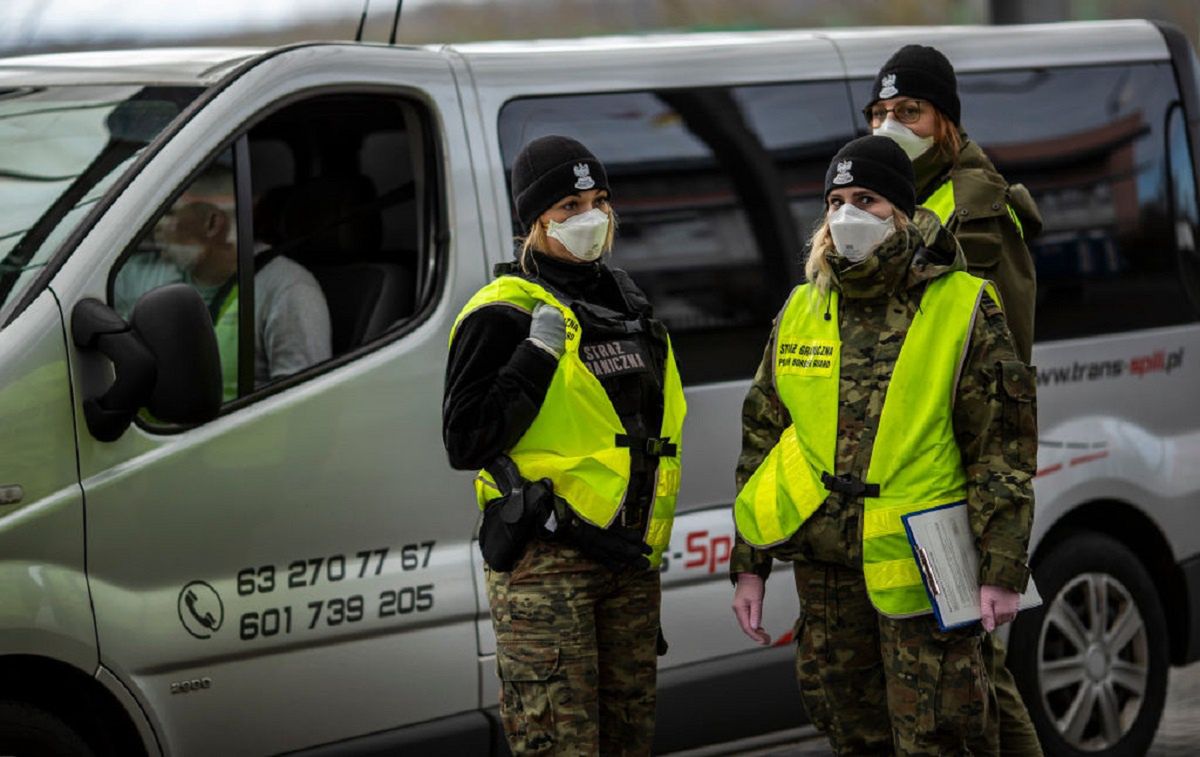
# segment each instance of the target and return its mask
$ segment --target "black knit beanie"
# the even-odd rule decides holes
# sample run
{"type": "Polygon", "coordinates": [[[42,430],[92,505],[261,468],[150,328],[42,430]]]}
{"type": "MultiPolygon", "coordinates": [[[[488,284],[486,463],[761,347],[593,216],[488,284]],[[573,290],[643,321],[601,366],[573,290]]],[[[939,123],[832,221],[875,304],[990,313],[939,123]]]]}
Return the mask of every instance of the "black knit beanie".
{"type": "Polygon", "coordinates": [[[957,81],[953,66],[943,54],[933,47],[918,45],[906,45],[893,54],[879,71],[871,89],[871,99],[869,104],[899,96],[926,99],[958,126],[960,122],[961,107],[957,92],[957,81]]]}
{"type": "Polygon", "coordinates": [[[511,180],[513,201],[524,232],[528,232],[541,214],[562,198],[581,191],[596,189],[609,190],[605,169],[599,160],[581,143],[568,137],[552,135],[538,138],[528,143],[514,159],[511,180]]]}
{"type": "Polygon", "coordinates": [[[911,218],[915,211],[915,181],[911,160],[895,141],[885,136],[864,136],[849,142],[835,156],[826,174],[824,195],[827,199],[830,192],[844,186],[854,186],[872,190],[881,195],[911,218]]]}

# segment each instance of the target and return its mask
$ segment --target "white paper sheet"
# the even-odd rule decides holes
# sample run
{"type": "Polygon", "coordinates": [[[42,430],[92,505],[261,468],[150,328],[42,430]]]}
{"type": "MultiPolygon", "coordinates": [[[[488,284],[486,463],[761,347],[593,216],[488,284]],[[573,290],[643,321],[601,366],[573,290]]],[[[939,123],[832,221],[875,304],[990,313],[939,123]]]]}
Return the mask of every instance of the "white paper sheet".
{"type": "MultiPolygon", "coordinates": [[[[926,588],[932,600],[937,621],[943,630],[980,621],[978,572],[979,568],[979,554],[970,527],[966,503],[962,502],[915,513],[902,517],[925,582],[926,588]]],[[[1024,610],[1042,605],[1042,600],[1031,577],[1026,590],[1021,596],[1019,609],[1024,610]]]]}

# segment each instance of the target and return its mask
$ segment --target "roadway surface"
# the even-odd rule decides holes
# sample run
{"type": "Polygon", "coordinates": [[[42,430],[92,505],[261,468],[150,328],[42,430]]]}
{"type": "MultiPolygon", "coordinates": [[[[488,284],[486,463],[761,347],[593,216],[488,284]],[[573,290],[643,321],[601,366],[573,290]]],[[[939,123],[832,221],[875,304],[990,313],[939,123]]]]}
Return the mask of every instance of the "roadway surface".
{"type": "MultiPolygon", "coordinates": [[[[1174,668],[1170,671],[1166,707],[1154,742],[1148,753],[1149,757],[1177,757],[1200,754],[1200,662],[1184,668],[1174,668]]],[[[827,757],[832,754],[827,742],[809,726],[794,730],[759,738],[676,753],[670,757],[716,757],[720,755],[738,755],[744,757],[827,757]]]]}

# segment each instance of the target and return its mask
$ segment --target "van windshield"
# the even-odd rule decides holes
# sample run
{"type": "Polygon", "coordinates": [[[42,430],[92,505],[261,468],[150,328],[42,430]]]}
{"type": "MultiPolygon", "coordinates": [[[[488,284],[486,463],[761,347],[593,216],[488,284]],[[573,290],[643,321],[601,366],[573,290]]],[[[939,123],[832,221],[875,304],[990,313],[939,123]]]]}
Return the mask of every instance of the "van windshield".
{"type": "Polygon", "coordinates": [[[23,294],[67,237],[141,152],[200,91],[198,87],[100,86],[15,87],[0,89],[0,324],[4,324],[23,294]]]}

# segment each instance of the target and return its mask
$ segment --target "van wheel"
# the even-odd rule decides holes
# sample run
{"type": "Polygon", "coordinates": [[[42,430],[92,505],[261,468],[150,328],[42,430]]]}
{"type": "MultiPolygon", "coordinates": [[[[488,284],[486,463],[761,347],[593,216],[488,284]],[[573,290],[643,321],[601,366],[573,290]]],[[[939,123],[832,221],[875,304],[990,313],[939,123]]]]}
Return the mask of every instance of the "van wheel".
{"type": "Polygon", "coordinates": [[[67,723],[52,713],[32,705],[13,701],[0,701],[0,754],[16,757],[93,757],[94,753],[85,740],[67,723]]]}
{"type": "Polygon", "coordinates": [[[1086,533],[1064,540],[1040,561],[1034,573],[1044,605],[1018,615],[1009,638],[1009,665],[1016,678],[1047,755],[1144,755],[1152,741],[1164,707],[1169,661],[1165,617],[1153,582],[1137,557],[1120,542],[1099,533],[1086,533]]]}

